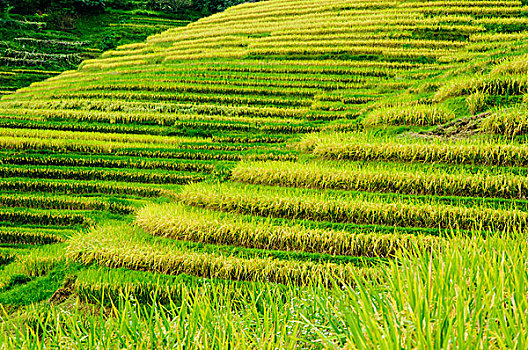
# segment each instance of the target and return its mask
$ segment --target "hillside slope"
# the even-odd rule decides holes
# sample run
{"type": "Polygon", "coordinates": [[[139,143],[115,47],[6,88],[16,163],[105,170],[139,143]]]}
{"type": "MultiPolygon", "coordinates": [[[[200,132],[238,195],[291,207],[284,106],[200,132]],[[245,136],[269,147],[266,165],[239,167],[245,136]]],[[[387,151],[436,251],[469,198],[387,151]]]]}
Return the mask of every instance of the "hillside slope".
{"type": "MultiPolygon", "coordinates": [[[[428,102],[428,92],[438,89],[453,70],[458,75],[480,73],[496,62],[522,50],[525,45],[526,9],[519,1],[397,2],[339,2],[330,4],[322,2],[272,2],[238,6],[183,28],[174,29],[150,38],[147,43],[128,46],[104,54],[102,59],[83,62],[81,69],[19,91],[16,95],[4,99],[3,108],[18,107],[21,114],[26,109],[43,109],[48,119],[59,113],[62,119],[83,120],[82,115],[112,109],[107,112],[146,112],[142,118],[160,124],[164,116],[150,117],[148,102],[158,103],[154,112],[176,112],[187,115],[186,119],[201,120],[197,115],[258,117],[257,121],[276,121],[318,130],[325,121],[343,118],[348,121],[365,112],[369,102],[395,96],[406,102],[428,102]],[[408,90],[419,93],[415,98],[397,95],[408,90]],[[121,102],[119,106],[104,106],[108,99],[121,102]],[[59,101],[68,100],[67,106],[59,105],[59,101]],[[199,103],[198,111],[188,107],[199,103]]],[[[437,118],[423,124],[442,122],[456,116],[439,107],[437,118]]],[[[98,121],[113,120],[111,116],[98,121]]]]}
{"type": "Polygon", "coordinates": [[[76,69],[83,60],[90,58],[98,57],[103,51],[120,45],[144,40],[150,35],[156,34],[173,27],[187,25],[190,21],[164,18],[168,15],[158,12],[138,11],[119,11],[113,10],[98,14],[83,14],[72,17],[65,16],[73,22],[66,28],[57,28],[52,19],[57,18],[57,14],[48,14],[31,16],[11,15],[7,18],[0,17],[0,32],[3,37],[0,43],[0,95],[10,94],[20,88],[25,87],[36,81],[41,81],[67,70],[76,69]]]}
{"type": "Polygon", "coordinates": [[[1,190],[0,231],[10,255],[2,276],[3,292],[13,289],[13,277],[25,273],[30,281],[55,270],[65,258],[80,264],[75,290],[87,299],[100,297],[105,289],[120,289],[120,283],[86,278],[80,265],[92,264],[173,275],[184,273],[215,280],[262,281],[302,284],[318,281],[328,286],[334,278],[347,285],[359,274],[375,280],[380,274],[380,265],[400,248],[437,247],[446,232],[500,232],[525,229],[528,224],[527,148],[523,138],[526,127],[527,64],[528,8],[520,1],[410,1],[331,0],[302,1],[271,0],[264,2],[240,5],[194,23],[150,37],[145,43],[126,45],[84,62],[80,68],[22,89],[0,100],[1,190]],[[28,272],[27,261],[45,260],[44,269],[28,272]],[[65,243],[26,252],[26,244],[65,243]]]}

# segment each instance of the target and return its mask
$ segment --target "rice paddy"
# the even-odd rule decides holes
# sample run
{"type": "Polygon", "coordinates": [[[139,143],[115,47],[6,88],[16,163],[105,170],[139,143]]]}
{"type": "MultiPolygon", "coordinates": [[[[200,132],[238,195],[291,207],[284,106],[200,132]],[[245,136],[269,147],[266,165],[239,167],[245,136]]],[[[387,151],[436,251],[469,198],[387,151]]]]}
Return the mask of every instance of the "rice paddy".
{"type": "Polygon", "coordinates": [[[71,344],[71,348],[355,348],[523,348],[528,344],[526,328],[526,231],[528,227],[528,147],[526,143],[528,3],[514,0],[407,1],[327,0],[271,0],[234,6],[225,11],[149,37],[144,43],[124,45],[82,62],[79,67],[6,95],[0,100],[0,247],[0,302],[7,307],[0,327],[0,339],[10,347],[33,348],[71,344]],[[30,300],[15,295],[32,290],[30,300]],[[40,336],[45,328],[53,330],[50,336],[40,336]]]}

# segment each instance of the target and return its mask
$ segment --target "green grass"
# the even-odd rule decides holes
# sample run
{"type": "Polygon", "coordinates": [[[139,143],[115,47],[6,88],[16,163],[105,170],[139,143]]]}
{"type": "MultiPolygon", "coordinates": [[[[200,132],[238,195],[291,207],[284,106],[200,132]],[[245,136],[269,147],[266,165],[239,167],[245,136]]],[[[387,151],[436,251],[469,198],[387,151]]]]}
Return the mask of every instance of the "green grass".
{"type": "Polygon", "coordinates": [[[151,346],[170,346],[187,343],[187,348],[197,348],[206,343],[210,346],[234,346],[245,350],[264,343],[287,349],[354,346],[358,348],[421,348],[425,347],[442,348],[453,342],[472,348],[492,344],[500,348],[523,347],[527,341],[524,330],[526,301],[524,279],[525,245],[518,245],[518,238],[508,237],[456,239],[441,254],[429,255],[404,254],[387,268],[383,288],[377,283],[359,278],[360,288],[326,289],[317,286],[297,287],[260,284],[246,287],[213,282],[198,288],[186,278],[170,279],[164,276],[154,277],[121,270],[91,270],[79,275],[76,285],[83,295],[110,304],[109,309],[84,306],[73,301],[61,306],[49,305],[32,306],[5,323],[0,334],[5,344],[15,347],[37,348],[40,340],[51,346],[67,337],[71,344],[88,348],[102,347],[111,348],[125,342],[141,349],[151,346]],[[146,304],[137,302],[132,291],[147,298],[146,304]],[[54,330],[43,340],[37,336],[44,330],[54,330]],[[153,294],[139,293],[153,289],[153,294]]]}
{"type": "Polygon", "coordinates": [[[0,303],[4,305],[9,305],[13,307],[17,307],[34,304],[34,303],[47,300],[62,286],[64,278],[66,277],[66,271],[62,268],[57,268],[45,276],[39,277],[32,279],[25,279],[20,275],[12,278],[9,285],[4,288],[7,289],[0,294],[0,303]]]}

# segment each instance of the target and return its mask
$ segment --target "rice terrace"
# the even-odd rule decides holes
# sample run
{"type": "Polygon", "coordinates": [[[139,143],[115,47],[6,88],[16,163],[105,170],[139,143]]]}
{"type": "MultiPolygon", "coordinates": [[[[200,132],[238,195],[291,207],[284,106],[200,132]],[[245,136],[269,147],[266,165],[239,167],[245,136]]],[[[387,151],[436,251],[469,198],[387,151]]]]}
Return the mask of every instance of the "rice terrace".
{"type": "Polygon", "coordinates": [[[262,0],[0,0],[0,349],[528,349],[528,0],[262,0]]]}

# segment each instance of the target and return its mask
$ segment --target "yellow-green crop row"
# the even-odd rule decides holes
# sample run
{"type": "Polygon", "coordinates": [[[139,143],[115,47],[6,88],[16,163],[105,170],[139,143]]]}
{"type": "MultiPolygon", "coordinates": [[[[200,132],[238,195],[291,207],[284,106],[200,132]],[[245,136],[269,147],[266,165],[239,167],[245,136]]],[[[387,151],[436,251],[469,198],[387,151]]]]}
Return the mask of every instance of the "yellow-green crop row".
{"type": "Polygon", "coordinates": [[[315,88],[260,88],[256,86],[219,85],[214,85],[195,83],[183,83],[179,84],[161,83],[142,83],[136,82],[135,84],[129,83],[130,84],[123,83],[93,84],[79,90],[121,90],[132,91],[173,92],[185,92],[192,93],[192,92],[208,94],[217,94],[260,95],[287,96],[310,97],[321,91],[315,88]]]}
{"type": "Polygon", "coordinates": [[[174,104],[149,102],[150,98],[159,100],[170,99],[170,95],[166,94],[161,95],[137,92],[132,94],[141,101],[145,95],[147,102],[123,102],[133,96],[127,92],[89,92],[80,94],[53,94],[54,100],[34,101],[22,100],[6,104],[5,112],[11,119],[36,120],[54,119],[63,114],[63,118],[84,121],[119,123],[145,123],[154,122],[160,125],[170,124],[175,122],[208,121],[264,124],[280,123],[297,124],[303,122],[299,118],[305,115],[305,110],[288,109],[272,107],[234,106],[205,104],[197,105],[180,103],[174,104]],[[82,97],[82,99],[72,99],[72,97],[82,97]],[[65,100],[60,100],[61,96],[65,100]]]}
{"type": "MultiPolygon", "coordinates": [[[[304,108],[283,108],[275,107],[243,106],[203,105],[183,104],[175,107],[174,113],[162,113],[154,111],[141,112],[127,111],[122,113],[104,109],[112,107],[101,107],[102,111],[97,110],[49,109],[30,109],[20,108],[5,112],[12,112],[17,119],[42,120],[59,118],[93,122],[126,123],[156,123],[160,125],[169,125],[183,121],[216,120],[223,121],[257,122],[270,123],[274,122],[296,123],[290,119],[304,119],[308,110],[304,108]],[[258,118],[270,118],[269,120],[265,119],[258,120],[258,118]],[[210,113],[214,116],[206,116],[210,113]]],[[[90,96],[97,98],[122,98],[133,97],[127,92],[92,92],[78,97],[90,98],[90,96]]],[[[164,100],[170,99],[170,95],[165,94],[157,95],[151,95],[144,92],[138,92],[140,97],[145,94],[149,98],[164,100]]],[[[59,94],[53,98],[59,98],[63,95],[59,94]]]]}
{"type": "Polygon", "coordinates": [[[34,248],[28,251],[24,254],[18,254],[17,259],[10,264],[4,267],[1,275],[0,276],[0,290],[4,291],[13,277],[20,274],[31,277],[38,277],[46,275],[54,268],[60,264],[65,262],[64,253],[64,248],[63,244],[53,244],[34,248]]]}
{"type": "MultiPolygon", "coordinates": [[[[366,61],[346,61],[331,59],[320,61],[303,60],[287,61],[280,61],[268,59],[262,60],[213,60],[167,63],[161,66],[145,66],[112,70],[117,74],[124,76],[142,74],[155,76],[164,75],[170,76],[176,74],[182,75],[188,73],[195,74],[217,73],[221,75],[239,73],[254,73],[262,79],[273,77],[278,74],[282,80],[289,78],[296,80],[304,80],[308,77],[312,79],[317,78],[320,73],[331,74],[333,68],[335,71],[336,81],[340,75],[348,76],[353,75],[378,75],[380,69],[394,74],[398,72],[419,68],[437,70],[441,68],[436,65],[426,64],[415,62],[366,61]],[[360,73],[356,73],[355,69],[361,69],[360,73]]],[[[74,82],[78,79],[98,80],[100,76],[105,76],[107,72],[91,72],[89,78],[77,71],[62,74],[47,81],[69,81],[74,82]]],[[[41,86],[36,84],[33,86],[41,86]]]]}
{"type": "Polygon", "coordinates": [[[103,63],[98,61],[92,60],[87,60],[82,63],[78,68],[83,71],[100,70],[100,71],[118,68],[127,67],[138,67],[138,68],[142,66],[149,65],[149,60],[138,58],[140,59],[121,61],[122,62],[103,63]]]}
{"type": "Polygon", "coordinates": [[[31,192],[72,194],[99,193],[111,195],[129,195],[143,197],[149,197],[172,196],[171,192],[158,186],[155,187],[143,185],[137,185],[124,183],[93,181],[76,181],[66,180],[44,179],[31,179],[11,178],[9,179],[0,179],[0,190],[3,192],[31,192]]]}
{"type": "Polygon", "coordinates": [[[483,131],[495,134],[502,135],[509,137],[513,137],[526,134],[528,131],[528,106],[523,104],[516,107],[496,110],[483,120],[481,127],[483,131]]]}
{"type": "Polygon", "coordinates": [[[132,158],[80,156],[68,155],[55,156],[39,155],[9,155],[7,156],[0,156],[0,165],[27,165],[50,166],[63,166],[70,167],[75,166],[79,167],[104,168],[124,168],[143,169],[173,171],[179,171],[209,173],[213,172],[216,168],[215,164],[194,161],[190,162],[184,161],[173,161],[132,158]]]}
{"type": "MultiPolygon", "coordinates": [[[[187,31],[187,33],[174,36],[167,35],[163,40],[173,41],[197,39],[205,37],[222,37],[228,35],[257,35],[273,32],[277,33],[281,32],[296,33],[310,29],[315,30],[323,28],[329,34],[336,30],[343,29],[348,29],[348,31],[373,33],[379,30],[387,30],[387,27],[391,27],[395,31],[401,31],[412,30],[416,28],[426,28],[430,29],[435,27],[442,26],[447,29],[456,30],[464,30],[469,34],[483,31],[483,28],[478,26],[481,22],[471,23],[472,17],[462,25],[452,24],[446,24],[445,21],[451,18],[461,18],[461,16],[452,15],[448,16],[429,17],[428,19],[421,19],[411,18],[414,14],[407,14],[397,17],[389,18],[376,18],[371,15],[366,14],[365,18],[339,18],[338,25],[332,26],[328,26],[328,21],[335,20],[335,13],[330,16],[323,16],[318,13],[311,17],[304,17],[304,22],[294,21],[283,23],[262,23],[267,27],[248,24],[231,24],[228,28],[219,26],[215,28],[211,27],[204,30],[195,32],[187,31]]],[[[231,54],[236,50],[231,49],[231,54]]]]}
{"type": "Polygon", "coordinates": [[[56,196],[51,197],[47,195],[41,194],[24,195],[18,194],[2,194],[0,197],[0,205],[7,207],[19,207],[45,209],[76,210],[81,210],[85,211],[92,210],[101,210],[124,215],[130,214],[134,212],[134,208],[130,206],[118,203],[108,202],[82,198],[75,198],[70,196],[66,197],[56,196]]]}
{"type": "Polygon", "coordinates": [[[93,140],[58,139],[49,139],[38,137],[11,137],[7,136],[0,139],[0,147],[6,150],[48,150],[56,152],[106,153],[114,153],[121,150],[132,149],[166,149],[167,147],[161,144],[152,144],[117,142],[113,142],[93,140]]]}
{"type": "Polygon", "coordinates": [[[266,221],[250,219],[234,215],[223,215],[210,211],[199,210],[178,204],[167,204],[163,205],[151,204],[142,208],[136,215],[136,221],[139,226],[149,233],[160,236],[175,239],[211,244],[232,245],[252,248],[272,250],[297,251],[338,255],[377,257],[387,257],[392,256],[400,249],[409,249],[421,245],[424,249],[429,249],[439,243],[439,239],[435,237],[420,237],[410,234],[353,233],[333,230],[313,229],[300,225],[279,225],[266,221]]]}
{"type": "Polygon", "coordinates": [[[86,83],[109,86],[107,89],[117,90],[112,87],[119,83],[123,90],[138,90],[136,82],[148,79],[149,83],[148,87],[149,91],[154,91],[152,85],[160,85],[159,90],[166,90],[167,83],[216,85],[221,86],[261,87],[266,95],[284,95],[272,89],[268,94],[268,89],[275,88],[321,89],[328,90],[340,88],[347,88],[356,87],[353,83],[357,81],[357,77],[350,82],[350,74],[335,78],[320,79],[316,77],[305,76],[289,79],[289,75],[279,75],[275,74],[267,75],[258,74],[254,75],[246,75],[246,79],[241,80],[239,75],[233,75],[234,72],[226,71],[217,71],[215,75],[204,66],[205,72],[197,72],[189,71],[188,74],[177,74],[177,71],[161,75],[162,74],[129,73],[119,77],[101,75],[100,77],[93,77],[86,81],[72,78],[57,80],[53,84],[49,83],[44,86],[36,86],[32,87],[31,91],[45,91],[52,88],[59,90],[70,89],[73,91],[80,91],[89,89],[93,86],[86,83]]]}
{"type": "Polygon", "coordinates": [[[442,101],[448,98],[459,96],[468,95],[477,91],[491,95],[522,95],[528,92],[528,78],[522,74],[515,74],[517,75],[496,73],[482,76],[463,78],[458,78],[441,87],[435,94],[435,100],[442,101]]]}
{"type": "Polygon", "coordinates": [[[455,6],[429,6],[419,9],[420,12],[426,14],[445,14],[447,13],[455,15],[464,15],[466,14],[478,16],[492,16],[496,15],[503,16],[520,15],[523,9],[520,4],[516,6],[512,4],[503,5],[497,4],[491,7],[487,7],[484,5],[476,4],[476,6],[465,5],[455,6]]]}
{"type": "Polygon", "coordinates": [[[305,55],[309,56],[342,53],[354,55],[379,55],[387,58],[398,59],[416,59],[422,57],[426,57],[434,59],[453,52],[455,51],[444,49],[405,49],[395,48],[373,47],[341,46],[343,47],[311,47],[307,48],[303,47],[267,48],[257,48],[251,49],[250,54],[255,55],[269,56],[272,55],[305,55]]]}
{"type": "Polygon", "coordinates": [[[241,162],[233,169],[231,179],[235,181],[263,185],[299,187],[319,189],[330,189],[354,191],[389,192],[416,195],[460,196],[512,198],[525,199],[528,195],[528,179],[524,175],[502,174],[486,174],[482,173],[470,174],[463,171],[456,173],[449,173],[427,169],[422,170],[404,166],[370,165],[362,163],[346,164],[322,162],[303,163],[285,162],[241,162]]]}
{"type": "MultiPolygon", "coordinates": [[[[24,150],[47,150],[61,153],[76,152],[80,153],[117,154],[126,154],[133,155],[136,151],[143,154],[167,153],[167,157],[171,158],[170,154],[182,150],[199,150],[222,151],[243,151],[249,149],[259,147],[254,145],[236,145],[210,142],[180,144],[179,146],[159,143],[155,144],[117,142],[93,140],[85,139],[87,140],[77,140],[73,137],[68,139],[38,137],[35,135],[32,137],[16,137],[6,136],[0,139],[0,146],[5,150],[19,151],[24,150]]],[[[61,133],[64,131],[52,131],[47,134],[61,133]]]]}
{"type": "Polygon", "coordinates": [[[440,40],[428,40],[406,39],[375,39],[353,38],[347,37],[342,40],[334,38],[327,38],[318,40],[314,40],[310,37],[305,37],[299,40],[275,41],[270,42],[265,39],[259,41],[259,42],[250,44],[250,49],[263,48],[280,48],[297,46],[311,48],[335,47],[340,48],[344,48],[353,46],[358,47],[370,47],[397,48],[405,46],[407,48],[427,48],[431,49],[446,48],[457,48],[465,46],[465,43],[459,42],[440,40]]]}
{"type": "Polygon", "coordinates": [[[74,97],[87,98],[118,98],[121,96],[126,96],[133,98],[137,101],[158,101],[162,100],[171,101],[176,101],[180,103],[188,102],[215,103],[227,105],[254,106],[272,106],[295,107],[302,107],[309,106],[311,100],[302,98],[264,95],[245,95],[223,94],[180,93],[173,92],[169,93],[149,93],[138,91],[117,90],[107,91],[85,91],[79,90],[75,93],[67,92],[66,93],[57,91],[49,96],[57,100],[62,96],[69,99],[74,97]]]}
{"type": "Polygon", "coordinates": [[[385,108],[377,108],[367,115],[363,122],[367,125],[414,125],[425,126],[442,124],[455,118],[455,114],[451,111],[438,105],[411,104],[407,105],[396,106],[385,108]]]}
{"type": "Polygon", "coordinates": [[[475,230],[524,230],[528,222],[528,213],[517,210],[502,210],[474,207],[463,207],[434,203],[411,203],[399,200],[389,203],[377,200],[367,200],[350,196],[335,196],[330,193],[316,193],[308,191],[290,191],[266,188],[258,188],[254,186],[217,185],[199,184],[186,186],[177,196],[184,204],[215,210],[267,217],[279,217],[293,219],[350,223],[363,225],[367,224],[404,227],[420,227],[429,228],[475,230]]]}
{"type": "Polygon", "coordinates": [[[64,131],[37,129],[24,129],[0,128],[0,137],[19,138],[40,138],[50,140],[64,140],[87,141],[97,141],[138,144],[152,144],[170,146],[179,145],[183,143],[202,142],[207,141],[207,138],[188,137],[170,136],[171,137],[163,136],[129,134],[109,133],[86,132],[64,131]]]}
{"type": "MultiPolygon", "coordinates": [[[[315,27],[333,28],[346,27],[351,27],[352,31],[357,28],[367,29],[384,25],[397,30],[402,26],[444,24],[450,24],[449,19],[456,17],[461,18],[463,14],[448,14],[441,16],[424,16],[412,9],[408,11],[398,7],[393,7],[389,10],[374,14],[370,11],[358,10],[336,11],[331,10],[324,12],[312,11],[301,16],[292,15],[288,17],[279,11],[275,16],[263,17],[249,22],[247,17],[243,17],[238,20],[230,16],[225,18],[229,20],[229,27],[222,22],[211,23],[201,22],[196,23],[205,25],[190,26],[181,31],[170,31],[164,34],[164,38],[150,38],[149,43],[168,41],[178,42],[178,39],[187,40],[194,38],[199,38],[200,33],[204,37],[232,35],[237,34],[257,34],[275,32],[283,30],[291,30],[315,27]]],[[[466,23],[473,19],[469,14],[465,14],[466,23]]],[[[518,7],[515,14],[521,14],[518,7]]]]}
{"type": "Polygon", "coordinates": [[[320,263],[287,261],[269,258],[255,258],[247,259],[211,253],[202,253],[182,250],[165,243],[148,240],[129,227],[114,225],[110,227],[98,227],[87,232],[73,236],[67,248],[67,256],[75,261],[88,265],[95,263],[109,267],[123,267],[136,270],[150,271],[172,275],[186,274],[203,277],[236,280],[266,281],[280,283],[308,284],[318,282],[328,285],[332,279],[352,284],[355,276],[361,275],[376,279],[378,275],[378,268],[359,268],[351,264],[320,263]],[[127,242],[126,248],[123,248],[123,242],[127,242]]]}
{"type": "Polygon", "coordinates": [[[330,133],[326,134],[312,134],[307,136],[301,141],[300,148],[321,158],[332,160],[352,160],[410,162],[428,163],[471,164],[501,166],[528,166],[528,145],[516,143],[500,143],[481,141],[468,142],[464,141],[426,141],[418,139],[412,140],[403,138],[395,139],[383,139],[356,134],[344,133],[330,133]]]}
{"type": "MultiPolygon", "coordinates": [[[[446,21],[451,21],[452,23],[447,24],[440,21],[428,22],[425,21],[417,22],[413,25],[408,23],[403,25],[395,25],[392,33],[392,37],[412,37],[413,31],[452,31],[467,36],[477,36],[485,32],[485,28],[482,25],[468,24],[474,21],[469,17],[459,16],[444,16],[436,18],[446,21]]],[[[330,27],[326,26],[315,26],[299,28],[291,28],[283,29],[273,33],[274,37],[293,35],[304,37],[310,37],[313,35],[326,35],[326,36],[339,34],[344,35],[353,33],[357,36],[369,37],[376,32],[383,33],[382,28],[382,24],[373,25],[364,27],[358,26],[353,23],[342,23],[344,24],[330,27]]]]}
{"type": "Polygon", "coordinates": [[[522,6],[522,1],[516,0],[491,0],[493,1],[485,0],[435,0],[437,1],[423,2],[410,2],[400,5],[400,7],[405,8],[416,8],[457,7],[465,7],[470,6],[472,9],[479,6],[484,8],[488,7],[506,7],[504,6],[518,7],[522,6]]]}
{"type": "Polygon", "coordinates": [[[497,65],[491,70],[490,75],[494,76],[498,76],[508,74],[526,74],[528,71],[528,54],[524,54],[505,61],[498,65],[497,65]]]}
{"type": "Polygon", "coordinates": [[[296,153],[268,152],[261,153],[251,152],[244,153],[239,152],[200,150],[193,150],[187,151],[183,150],[169,151],[140,150],[122,150],[115,153],[115,155],[120,156],[142,157],[153,158],[178,159],[205,161],[229,161],[252,160],[281,160],[288,161],[296,160],[298,157],[296,153]]]}
{"type": "Polygon", "coordinates": [[[261,74],[265,73],[274,74],[287,74],[291,75],[298,74],[323,74],[346,75],[372,76],[376,77],[391,76],[402,70],[417,68],[417,65],[409,62],[375,62],[326,60],[320,62],[316,62],[300,59],[292,62],[288,61],[259,60],[253,61],[234,61],[226,60],[226,63],[215,65],[208,63],[206,64],[198,62],[192,64],[197,68],[201,68],[207,71],[220,72],[243,72],[247,73],[252,72],[261,74]]]}
{"type": "MultiPolygon", "coordinates": [[[[243,71],[238,71],[241,65],[234,66],[232,71],[227,61],[226,63],[215,65],[202,65],[190,63],[190,67],[188,66],[184,67],[173,65],[171,70],[151,71],[153,70],[122,72],[124,79],[132,79],[136,77],[144,78],[149,77],[154,77],[157,79],[171,81],[171,79],[193,79],[215,81],[222,83],[231,81],[240,83],[241,78],[248,79],[248,82],[262,83],[266,82],[276,82],[282,84],[288,82],[296,82],[321,86],[320,84],[342,83],[333,86],[341,86],[347,83],[356,83],[369,81],[369,78],[351,73],[349,74],[335,74],[321,75],[307,71],[302,74],[297,74],[265,72],[255,72],[251,74],[243,71]]],[[[75,76],[70,79],[61,79],[61,84],[68,81],[75,82],[75,76]]],[[[378,66],[372,65],[370,69],[374,70],[378,66]]],[[[267,67],[272,66],[272,62],[268,62],[267,67]]],[[[401,71],[408,67],[402,66],[401,71]]],[[[318,67],[315,64],[312,68],[318,67]]],[[[391,66],[380,66],[383,67],[393,67],[391,66]]],[[[116,78],[112,77],[113,81],[116,78]]]]}
{"type": "Polygon", "coordinates": [[[238,7],[230,10],[224,13],[201,20],[199,24],[220,24],[233,21],[237,23],[247,23],[247,21],[256,22],[263,19],[277,18],[277,20],[284,18],[289,19],[304,15],[304,16],[312,14],[315,12],[321,12],[325,14],[337,10],[348,10],[348,13],[362,13],[371,8],[384,8],[393,7],[397,3],[393,1],[386,1],[382,2],[378,1],[364,2],[348,1],[350,2],[337,2],[332,5],[322,2],[315,2],[310,4],[294,2],[288,5],[278,6],[278,3],[270,4],[266,6],[262,6],[257,9],[238,7]]]}
{"type": "Polygon", "coordinates": [[[208,295],[217,291],[221,292],[222,296],[229,298],[237,298],[240,294],[260,287],[261,285],[250,282],[242,282],[214,279],[207,279],[183,274],[176,276],[156,274],[144,271],[137,271],[126,269],[114,269],[101,267],[83,269],[76,277],[75,284],[75,293],[83,302],[94,303],[101,303],[105,305],[117,305],[121,295],[129,295],[142,304],[150,304],[154,302],[165,305],[178,305],[189,296],[208,295]]]}
{"type": "Polygon", "coordinates": [[[42,178],[55,179],[112,181],[142,183],[173,184],[184,184],[192,182],[205,180],[204,176],[188,174],[161,172],[142,172],[134,170],[120,170],[84,168],[78,166],[70,167],[53,167],[48,165],[44,167],[36,166],[0,166],[0,177],[7,178],[42,178]]]}
{"type": "Polygon", "coordinates": [[[36,245],[63,242],[64,240],[63,236],[51,231],[41,229],[23,230],[25,229],[15,228],[6,227],[4,228],[0,228],[0,242],[3,244],[32,244],[36,245]]]}
{"type": "Polygon", "coordinates": [[[46,225],[67,226],[69,227],[78,225],[89,226],[94,222],[87,217],[81,214],[73,214],[66,212],[56,212],[48,210],[44,211],[11,210],[3,209],[0,212],[0,221],[12,224],[19,224],[46,225]]]}

